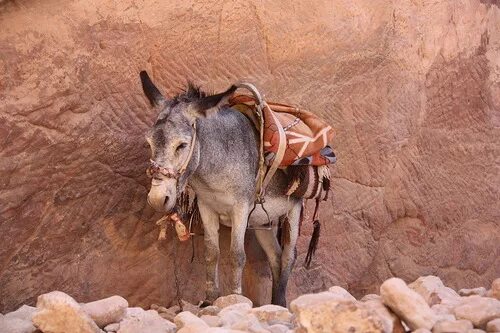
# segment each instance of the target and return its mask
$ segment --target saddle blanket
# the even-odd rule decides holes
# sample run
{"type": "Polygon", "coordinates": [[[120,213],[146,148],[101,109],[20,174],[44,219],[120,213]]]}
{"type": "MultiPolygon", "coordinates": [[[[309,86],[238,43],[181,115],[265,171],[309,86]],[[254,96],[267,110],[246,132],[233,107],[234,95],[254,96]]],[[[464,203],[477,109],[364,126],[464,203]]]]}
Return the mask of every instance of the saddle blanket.
{"type": "MultiPolygon", "coordinates": [[[[305,165],[318,166],[331,164],[336,162],[336,157],[332,149],[328,144],[333,139],[334,133],[332,127],[313,113],[299,108],[284,104],[279,103],[267,102],[263,109],[264,127],[264,151],[265,161],[267,165],[271,165],[278,151],[280,145],[282,144],[279,133],[279,126],[285,131],[286,148],[279,166],[283,168],[294,165],[305,165]]],[[[229,105],[248,116],[254,123],[258,130],[258,121],[255,115],[255,101],[254,97],[247,95],[234,95],[229,100],[229,105]]]]}

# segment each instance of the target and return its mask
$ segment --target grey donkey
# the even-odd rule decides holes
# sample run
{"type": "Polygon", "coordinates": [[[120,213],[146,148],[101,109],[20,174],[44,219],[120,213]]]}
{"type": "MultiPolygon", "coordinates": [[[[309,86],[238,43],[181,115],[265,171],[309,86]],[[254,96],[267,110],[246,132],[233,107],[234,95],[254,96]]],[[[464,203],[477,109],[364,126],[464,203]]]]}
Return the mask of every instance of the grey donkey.
{"type": "MultiPolygon", "coordinates": [[[[158,212],[168,212],[173,209],[177,197],[188,185],[196,194],[204,231],[206,270],[206,301],[211,302],[219,296],[218,270],[219,250],[219,224],[231,227],[230,260],[231,266],[230,293],[242,294],[241,280],[246,258],[243,242],[248,225],[257,227],[268,224],[268,218],[260,205],[248,216],[254,206],[259,157],[259,136],[252,122],[243,114],[226,106],[227,99],[237,88],[233,86],[220,94],[208,95],[190,84],[186,91],[170,99],[164,97],[150,79],[144,70],[140,75],[144,92],[152,105],[159,113],[155,123],[146,135],[152,154],[151,162],[166,172],[154,174],[148,196],[148,203],[158,212]]],[[[284,245],[278,243],[276,222],[272,229],[256,229],[255,234],[269,261],[272,274],[272,303],[286,306],[286,286],[295,261],[295,251],[303,200],[286,196],[287,176],[282,170],[278,170],[266,190],[265,207],[271,220],[277,222],[283,216],[287,216],[288,224],[284,228],[284,245]]]]}

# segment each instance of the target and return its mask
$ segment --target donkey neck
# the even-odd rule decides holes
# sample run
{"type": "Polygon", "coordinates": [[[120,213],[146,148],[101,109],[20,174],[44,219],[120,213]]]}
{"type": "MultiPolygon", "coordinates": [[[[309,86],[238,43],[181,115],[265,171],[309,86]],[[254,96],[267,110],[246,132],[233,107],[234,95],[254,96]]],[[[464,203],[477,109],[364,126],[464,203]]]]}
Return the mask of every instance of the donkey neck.
{"type": "Polygon", "coordinates": [[[242,195],[248,195],[253,197],[255,189],[255,178],[258,167],[258,138],[256,130],[248,118],[236,110],[229,108],[224,108],[211,117],[198,119],[197,126],[197,144],[194,164],[188,182],[195,192],[211,191],[214,193],[223,192],[242,195]]]}

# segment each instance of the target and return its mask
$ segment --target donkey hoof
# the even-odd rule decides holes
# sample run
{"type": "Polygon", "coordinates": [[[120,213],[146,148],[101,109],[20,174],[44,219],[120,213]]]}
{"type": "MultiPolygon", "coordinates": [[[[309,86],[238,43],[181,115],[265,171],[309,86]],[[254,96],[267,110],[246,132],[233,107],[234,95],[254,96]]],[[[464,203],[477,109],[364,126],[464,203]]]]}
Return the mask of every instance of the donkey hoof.
{"type": "Polygon", "coordinates": [[[204,308],[208,306],[210,306],[214,303],[208,300],[204,300],[204,302],[203,300],[199,306],[199,308],[204,308]]]}

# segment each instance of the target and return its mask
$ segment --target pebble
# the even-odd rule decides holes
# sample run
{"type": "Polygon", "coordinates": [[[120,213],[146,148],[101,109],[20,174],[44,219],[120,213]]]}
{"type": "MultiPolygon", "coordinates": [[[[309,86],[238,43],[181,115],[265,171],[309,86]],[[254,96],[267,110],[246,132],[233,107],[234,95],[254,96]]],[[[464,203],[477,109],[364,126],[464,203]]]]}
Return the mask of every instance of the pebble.
{"type": "Polygon", "coordinates": [[[251,308],[253,306],[253,302],[245,296],[237,294],[230,294],[232,295],[222,296],[218,298],[214,301],[213,305],[216,306],[221,309],[234,304],[243,303],[249,304],[251,308]]]}
{"type": "Polygon", "coordinates": [[[444,321],[440,321],[435,324],[432,330],[432,333],[466,333],[470,330],[474,328],[471,322],[466,320],[453,320],[449,321],[445,320],[444,321]]]}

